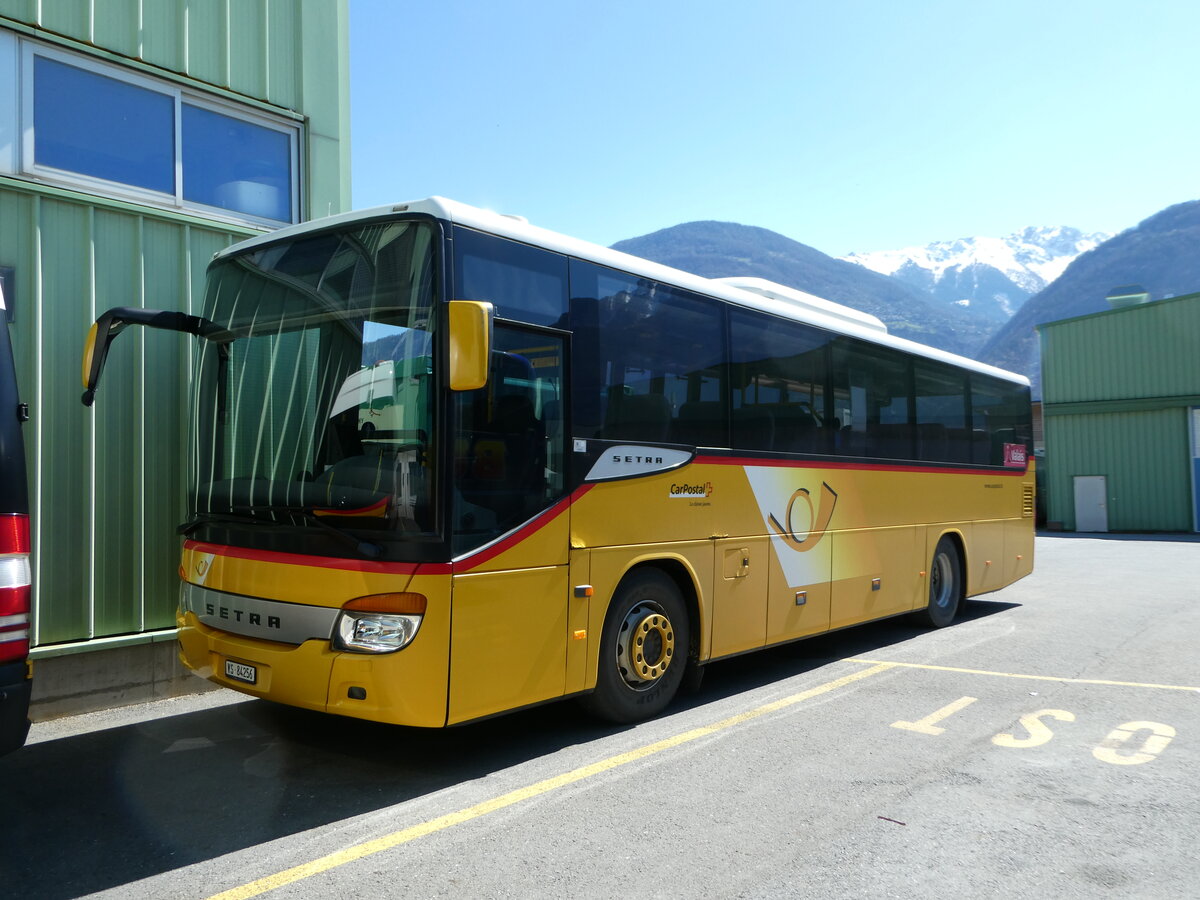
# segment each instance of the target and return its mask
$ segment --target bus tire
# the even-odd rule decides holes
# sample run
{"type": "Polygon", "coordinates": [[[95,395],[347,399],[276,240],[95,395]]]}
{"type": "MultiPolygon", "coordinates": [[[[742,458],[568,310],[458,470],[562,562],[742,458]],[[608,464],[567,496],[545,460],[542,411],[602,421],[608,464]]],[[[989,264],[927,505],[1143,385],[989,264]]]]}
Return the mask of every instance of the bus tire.
{"type": "Polygon", "coordinates": [[[689,623],[685,605],[675,581],[657,568],[640,568],[627,575],[619,585],[607,614],[600,644],[596,690],[580,699],[584,708],[596,717],[623,725],[656,716],[671,702],[679,688],[688,661],[689,623]]]}
{"type": "Polygon", "coordinates": [[[956,542],[948,536],[943,536],[936,546],[929,569],[929,594],[927,606],[914,615],[922,625],[934,628],[940,628],[950,625],[956,616],[964,594],[961,557],[956,542]]]}

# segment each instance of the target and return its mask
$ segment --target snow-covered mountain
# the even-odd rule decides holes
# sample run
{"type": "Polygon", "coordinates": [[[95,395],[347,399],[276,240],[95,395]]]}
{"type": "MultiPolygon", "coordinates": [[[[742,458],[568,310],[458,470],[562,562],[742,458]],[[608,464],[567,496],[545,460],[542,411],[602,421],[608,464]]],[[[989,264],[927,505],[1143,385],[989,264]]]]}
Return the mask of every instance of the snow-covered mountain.
{"type": "Polygon", "coordinates": [[[969,308],[972,313],[994,321],[1007,321],[1027,299],[1055,280],[1076,257],[1108,239],[1110,235],[1102,233],[1085,233],[1075,228],[1061,227],[1030,227],[1002,238],[972,237],[895,250],[854,253],[841,258],[876,272],[894,277],[927,293],[941,303],[969,308]]]}

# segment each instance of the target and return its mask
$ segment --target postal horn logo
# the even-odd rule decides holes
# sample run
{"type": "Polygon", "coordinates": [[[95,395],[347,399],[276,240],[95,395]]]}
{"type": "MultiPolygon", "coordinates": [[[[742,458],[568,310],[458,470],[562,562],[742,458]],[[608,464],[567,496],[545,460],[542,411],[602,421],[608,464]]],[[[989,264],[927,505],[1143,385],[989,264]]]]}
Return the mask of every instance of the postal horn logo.
{"type": "Polygon", "coordinates": [[[815,507],[809,490],[804,488],[796,490],[789,500],[782,525],[773,513],[769,515],[768,522],[773,531],[792,549],[798,552],[804,552],[813,548],[823,537],[830,523],[837,500],[837,494],[827,483],[823,482],[818,503],[815,507]],[[804,515],[800,512],[801,522],[795,522],[797,501],[802,501],[807,511],[807,522],[804,521],[804,515]]]}

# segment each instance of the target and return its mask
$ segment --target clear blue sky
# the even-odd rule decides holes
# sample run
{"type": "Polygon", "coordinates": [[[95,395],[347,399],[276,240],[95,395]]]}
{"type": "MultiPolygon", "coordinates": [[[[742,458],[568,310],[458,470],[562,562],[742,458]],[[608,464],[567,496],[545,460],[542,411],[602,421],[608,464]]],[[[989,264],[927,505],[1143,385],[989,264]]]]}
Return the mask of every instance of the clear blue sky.
{"type": "Polygon", "coordinates": [[[1001,236],[1029,225],[1063,225],[1117,232],[1173,203],[1200,198],[1200,79],[1196,72],[1200,3],[1195,0],[1001,0],[737,0],[350,0],[353,191],[355,208],[439,195],[527,217],[531,222],[604,245],[690,220],[713,219],[763,226],[832,254],[895,248],[972,235],[1001,236]]]}

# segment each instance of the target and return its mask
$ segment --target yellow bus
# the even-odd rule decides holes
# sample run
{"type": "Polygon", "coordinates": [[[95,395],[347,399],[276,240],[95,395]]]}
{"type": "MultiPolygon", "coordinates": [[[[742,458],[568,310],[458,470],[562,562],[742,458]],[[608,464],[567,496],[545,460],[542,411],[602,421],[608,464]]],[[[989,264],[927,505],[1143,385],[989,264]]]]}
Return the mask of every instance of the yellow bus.
{"type": "Polygon", "coordinates": [[[247,240],[218,254],[210,265],[201,314],[112,309],[94,324],[84,357],[85,402],[91,402],[109,342],[128,323],[175,329],[198,335],[190,410],[189,517],[184,524],[178,630],[181,659],[196,674],[248,694],[315,710],[411,726],[446,726],[575,695],[598,716],[625,723],[657,714],[713,660],[890,616],[912,613],[934,627],[950,624],[964,598],[1003,587],[1032,571],[1034,499],[1028,380],[892,336],[878,319],[804,293],[755,279],[709,280],[537,228],[518,219],[435,198],[328,218],[247,240]]]}

